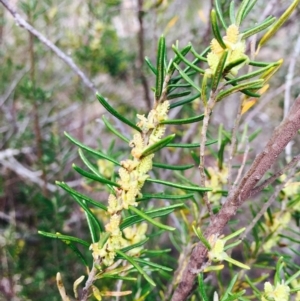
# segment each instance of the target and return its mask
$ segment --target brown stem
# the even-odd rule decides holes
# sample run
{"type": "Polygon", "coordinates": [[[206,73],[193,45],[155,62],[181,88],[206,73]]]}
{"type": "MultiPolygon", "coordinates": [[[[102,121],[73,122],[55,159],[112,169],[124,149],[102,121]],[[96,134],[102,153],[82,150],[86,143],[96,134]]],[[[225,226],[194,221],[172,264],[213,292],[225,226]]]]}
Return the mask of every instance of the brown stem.
{"type": "MultiPolygon", "coordinates": [[[[43,193],[44,197],[48,197],[47,181],[47,177],[45,167],[42,161],[43,154],[42,143],[43,143],[39,119],[39,116],[37,100],[35,97],[36,82],[35,81],[35,64],[34,41],[34,35],[29,32],[29,42],[30,64],[30,76],[32,84],[33,98],[33,104],[34,126],[35,138],[37,150],[38,165],[41,167],[42,173],[42,179],[44,184],[42,190],[43,188],[43,193]]],[[[31,14],[29,16],[31,23],[33,22],[31,14]]]]}
{"type": "Polygon", "coordinates": [[[5,0],[0,0],[0,2],[10,13],[14,18],[16,22],[17,25],[24,28],[37,38],[45,45],[49,48],[69,66],[81,79],[85,85],[95,93],[97,90],[94,84],[79,68],[74,62],[71,57],[67,55],[56,46],[49,40],[33,27],[27,22],[17,13],[9,2],[5,0]]]}
{"type": "MultiPolygon", "coordinates": [[[[249,170],[243,178],[239,186],[229,196],[226,202],[222,207],[218,214],[214,216],[204,234],[207,239],[213,235],[219,235],[223,233],[224,228],[228,222],[236,213],[239,207],[251,196],[251,192],[258,182],[265,174],[276,160],[280,153],[284,150],[286,146],[295,136],[300,128],[300,96],[295,101],[287,116],[280,125],[276,128],[264,149],[256,158],[249,170]]],[[[186,300],[188,296],[192,291],[196,275],[200,272],[207,260],[207,254],[208,250],[200,243],[198,243],[193,250],[187,267],[186,268],[183,273],[182,279],[174,293],[171,300],[174,301],[181,301],[186,300]]]]}
{"type": "Polygon", "coordinates": [[[138,71],[142,84],[144,91],[144,95],[148,110],[149,109],[150,109],[152,105],[149,93],[149,87],[148,82],[145,75],[143,71],[144,57],[145,57],[144,52],[144,29],[143,18],[144,14],[143,7],[143,0],[138,0],[138,18],[139,24],[138,41],[138,45],[139,49],[138,56],[139,63],[138,64],[138,71]]]}

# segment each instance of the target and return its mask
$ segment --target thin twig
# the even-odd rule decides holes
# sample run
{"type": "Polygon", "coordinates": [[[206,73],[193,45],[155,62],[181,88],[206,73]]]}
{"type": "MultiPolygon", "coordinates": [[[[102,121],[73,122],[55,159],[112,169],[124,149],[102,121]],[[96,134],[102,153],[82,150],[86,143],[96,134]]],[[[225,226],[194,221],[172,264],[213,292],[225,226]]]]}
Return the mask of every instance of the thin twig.
{"type": "Polygon", "coordinates": [[[288,164],[281,170],[277,172],[272,176],[266,180],[261,184],[260,185],[255,187],[251,192],[250,197],[254,197],[266,187],[270,185],[271,184],[283,174],[287,172],[289,170],[296,164],[300,161],[300,155],[296,156],[291,160],[289,164],[288,164]]]}
{"type": "MultiPolygon", "coordinates": [[[[284,101],[284,117],[286,117],[288,113],[290,107],[291,97],[291,90],[294,73],[296,64],[300,51],[300,37],[298,37],[294,50],[294,51],[291,57],[286,78],[285,90],[284,101]]],[[[290,142],[285,149],[286,160],[289,161],[291,157],[292,153],[292,145],[290,142]]]]}
{"type": "Polygon", "coordinates": [[[280,192],[284,187],[288,181],[290,179],[294,176],[294,172],[291,171],[289,176],[285,179],[285,181],[276,187],[274,192],[268,200],[263,206],[259,212],[258,213],[257,212],[255,217],[247,227],[244,232],[240,235],[240,239],[243,240],[245,239],[248,234],[253,228],[259,220],[276,199],[278,196],[280,192]]]}
{"type": "MultiPolygon", "coordinates": [[[[208,101],[206,106],[205,106],[203,123],[201,132],[200,143],[200,162],[199,166],[200,174],[200,186],[204,187],[206,186],[205,161],[205,146],[207,139],[206,134],[207,136],[207,131],[211,113],[216,103],[216,97],[218,90],[215,93],[211,92],[210,97],[208,101]]],[[[213,215],[211,205],[206,192],[204,192],[203,197],[203,199],[207,207],[210,216],[212,217],[213,215]]]]}
{"type": "Polygon", "coordinates": [[[94,84],[74,62],[71,57],[67,55],[61,50],[56,46],[48,39],[33,27],[20,16],[8,1],[4,0],[0,0],[0,2],[11,14],[14,18],[16,22],[17,25],[24,28],[37,38],[45,45],[49,48],[69,66],[81,79],[85,85],[95,93],[97,92],[97,90],[94,84]]]}
{"type": "Polygon", "coordinates": [[[239,169],[238,172],[237,176],[232,186],[232,189],[236,189],[235,188],[240,180],[241,177],[246,164],[247,159],[250,148],[249,143],[247,143],[246,146],[243,156],[243,159],[242,164],[239,169]]]}

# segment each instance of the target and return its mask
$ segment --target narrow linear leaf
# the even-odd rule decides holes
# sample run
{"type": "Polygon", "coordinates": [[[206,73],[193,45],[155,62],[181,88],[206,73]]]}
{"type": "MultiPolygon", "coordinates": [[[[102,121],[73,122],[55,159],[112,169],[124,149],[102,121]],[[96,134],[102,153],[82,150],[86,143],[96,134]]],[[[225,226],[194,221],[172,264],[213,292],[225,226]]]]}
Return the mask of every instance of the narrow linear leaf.
{"type": "MultiPolygon", "coordinates": [[[[171,79],[170,82],[171,84],[176,83],[178,83],[182,78],[182,77],[180,74],[176,76],[171,79]]],[[[197,72],[194,70],[188,72],[184,70],[184,71],[186,74],[186,75],[190,77],[191,76],[195,75],[197,72]]],[[[189,68],[188,66],[186,69],[189,68]]]]}
{"type": "Polygon", "coordinates": [[[140,198],[136,199],[137,202],[142,201],[153,199],[162,199],[177,200],[188,199],[192,197],[193,197],[194,194],[192,192],[191,194],[177,195],[158,194],[142,194],[144,195],[140,198]]]}
{"type": "MultiPolygon", "coordinates": [[[[181,204],[176,204],[166,207],[150,210],[146,211],[145,213],[152,218],[161,217],[167,215],[184,206],[184,204],[180,203],[181,204]]],[[[133,215],[124,219],[120,226],[120,230],[124,230],[126,228],[132,225],[140,222],[144,220],[143,218],[137,215],[133,215]]]]}
{"type": "Polygon", "coordinates": [[[131,206],[129,206],[129,209],[135,213],[143,219],[154,225],[159,228],[165,230],[169,231],[173,231],[177,229],[176,228],[168,226],[156,221],[149,216],[145,213],[141,211],[135,207],[131,206]]]}
{"type": "Polygon", "coordinates": [[[257,51],[259,51],[260,47],[264,45],[279,29],[285,22],[289,17],[298,5],[300,2],[300,0],[294,0],[292,3],[282,15],[273,25],[268,31],[261,39],[259,42],[257,51]]]}
{"type": "Polygon", "coordinates": [[[219,101],[228,96],[238,91],[240,91],[246,89],[260,89],[263,85],[263,80],[261,79],[253,81],[252,82],[242,83],[233,87],[229,89],[219,93],[217,96],[217,101],[219,101]]]}
{"type": "Polygon", "coordinates": [[[222,55],[218,64],[215,72],[213,76],[212,83],[212,91],[214,91],[216,90],[223,75],[223,70],[224,72],[225,65],[228,55],[228,50],[225,50],[222,55]]]}
{"type": "Polygon", "coordinates": [[[276,18],[274,17],[248,30],[243,32],[242,35],[242,39],[246,39],[251,36],[255,34],[264,30],[273,24],[276,20],[276,18]]]}
{"type": "Polygon", "coordinates": [[[160,180],[148,178],[146,181],[160,184],[172,187],[181,188],[179,189],[194,191],[204,192],[205,191],[212,191],[212,189],[207,187],[193,186],[189,186],[178,184],[171,182],[160,180]]]}
{"type": "Polygon", "coordinates": [[[205,288],[206,287],[204,281],[203,277],[203,273],[199,273],[198,276],[198,285],[199,291],[201,295],[201,296],[203,299],[203,301],[209,301],[208,297],[206,293],[205,288]]]}
{"type": "Polygon", "coordinates": [[[82,253],[77,247],[76,245],[69,241],[68,242],[64,241],[62,242],[65,242],[68,247],[72,250],[81,261],[84,265],[86,267],[88,267],[88,264],[82,253]]]}
{"type": "Polygon", "coordinates": [[[218,24],[216,11],[213,8],[211,11],[211,21],[212,29],[214,36],[220,45],[223,49],[226,49],[226,46],[222,38],[221,33],[220,33],[218,24]]]}
{"type": "Polygon", "coordinates": [[[192,62],[194,65],[200,62],[200,61],[207,62],[207,58],[203,56],[206,55],[210,50],[210,46],[208,47],[200,54],[198,54],[196,50],[192,47],[191,50],[192,53],[195,57],[197,59],[192,62]]]}
{"type": "Polygon", "coordinates": [[[257,67],[265,67],[269,65],[274,64],[274,62],[264,62],[254,61],[250,60],[248,63],[249,65],[257,67]]]}
{"type": "MultiPolygon", "coordinates": [[[[175,45],[172,45],[172,48],[173,50],[180,59],[188,66],[192,69],[202,74],[206,73],[205,72],[204,70],[198,67],[185,58],[176,47],[175,45]]],[[[175,66],[174,64],[175,68],[177,68],[176,65],[175,66]]]]}
{"type": "Polygon", "coordinates": [[[103,204],[92,199],[78,192],[70,187],[65,183],[64,182],[60,182],[56,181],[56,185],[57,185],[72,195],[74,195],[88,202],[93,205],[106,211],[107,211],[107,207],[103,204]]]}
{"type": "MultiPolygon", "coordinates": [[[[177,143],[179,144],[171,143],[167,145],[169,146],[168,147],[186,148],[196,148],[200,146],[200,143],[193,143],[187,144],[183,144],[177,143]]],[[[218,140],[210,140],[208,141],[207,141],[205,145],[207,146],[210,145],[217,143],[218,140]]]]}
{"type": "Polygon", "coordinates": [[[159,123],[161,124],[173,124],[177,125],[182,124],[188,124],[200,121],[204,119],[204,114],[203,114],[193,117],[182,119],[174,119],[164,120],[159,123]]]}
{"type": "Polygon", "coordinates": [[[253,0],[249,2],[245,10],[244,11],[242,18],[243,21],[247,16],[254,6],[256,4],[257,0],[253,0]]]}
{"type": "Polygon", "coordinates": [[[161,36],[159,40],[157,54],[157,73],[156,80],[155,97],[157,101],[160,97],[162,92],[164,79],[165,71],[164,63],[165,59],[165,52],[166,48],[165,41],[165,37],[163,36],[161,36]]]}
{"type": "Polygon", "coordinates": [[[235,5],[234,0],[232,0],[230,3],[229,11],[229,15],[231,23],[231,24],[235,24],[236,23],[235,14],[235,5]]]}
{"type": "Polygon", "coordinates": [[[181,100],[177,102],[173,103],[170,105],[170,109],[172,109],[179,106],[187,104],[191,102],[200,97],[200,93],[198,93],[186,99],[181,100]]]}
{"type": "Polygon", "coordinates": [[[245,13],[247,7],[249,3],[249,0],[243,0],[239,7],[238,12],[237,10],[236,21],[236,25],[239,26],[240,26],[240,25],[243,20],[243,16],[245,13]]]}
{"type": "MultiPolygon", "coordinates": [[[[125,253],[133,249],[143,246],[149,239],[150,238],[147,238],[139,242],[126,247],[121,249],[121,251],[125,253]]],[[[118,259],[117,257],[116,259],[118,259]]]]}
{"type": "Polygon", "coordinates": [[[155,75],[157,75],[157,71],[153,64],[151,62],[149,58],[147,57],[145,57],[145,61],[149,68],[153,73],[155,75]]]}
{"type": "Polygon", "coordinates": [[[227,29],[227,27],[225,21],[223,17],[222,12],[219,1],[220,0],[216,0],[215,3],[216,11],[218,18],[219,18],[222,25],[225,30],[227,29]]]}
{"type": "Polygon", "coordinates": [[[84,170],[77,166],[78,165],[73,164],[72,166],[74,170],[75,170],[80,174],[85,177],[101,183],[110,185],[118,187],[120,187],[120,185],[115,182],[109,180],[105,178],[98,176],[94,174],[92,174],[84,170]]]}
{"type": "Polygon", "coordinates": [[[168,164],[156,163],[157,162],[153,163],[153,166],[159,168],[173,170],[181,170],[181,171],[190,169],[196,166],[193,165],[195,164],[183,165],[179,166],[175,165],[170,165],[168,164]]]}
{"type": "Polygon", "coordinates": [[[191,85],[187,83],[183,84],[179,83],[180,84],[170,84],[169,83],[168,88],[187,88],[191,87],[191,85]]]}
{"type": "Polygon", "coordinates": [[[184,92],[175,93],[167,95],[167,100],[169,100],[182,97],[187,96],[192,93],[190,92],[192,91],[182,91],[184,92]]]}
{"type": "Polygon", "coordinates": [[[249,79],[264,73],[265,72],[271,69],[280,65],[280,62],[277,62],[272,64],[255,71],[252,72],[241,76],[240,77],[229,80],[226,84],[230,84],[249,79]]]}
{"type": "Polygon", "coordinates": [[[103,114],[102,119],[106,127],[114,134],[121,139],[127,143],[131,140],[126,137],[115,128],[107,119],[103,114]]]}
{"type": "Polygon", "coordinates": [[[153,286],[157,286],[156,285],[153,281],[139,265],[135,262],[134,258],[131,257],[127,255],[121,251],[120,250],[116,250],[116,253],[133,265],[136,269],[145,279],[147,281],[153,286]]]}
{"type": "Polygon", "coordinates": [[[179,57],[176,53],[176,55],[172,61],[168,70],[168,74],[174,74],[172,73],[176,70],[175,69],[174,63],[178,64],[183,60],[181,59],[182,57],[184,58],[191,49],[191,44],[190,44],[188,45],[182,49],[179,53],[180,53],[180,55],[179,57]]]}
{"type": "Polygon", "coordinates": [[[124,116],[119,113],[107,102],[103,96],[98,93],[96,93],[96,96],[99,101],[107,111],[124,123],[136,130],[140,132],[142,132],[142,130],[132,122],[124,117],[124,116]]]}
{"type": "Polygon", "coordinates": [[[85,156],[81,148],[80,150],[79,148],[78,152],[81,159],[84,164],[96,175],[101,177],[101,175],[98,170],[85,156]]]}
{"type": "Polygon", "coordinates": [[[159,250],[142,250],[141,252],[142,254],[146,254],[147,256],[152,255],[159,255],[167,253],[169,253],[173,250],[170,248],[169,249],[159,250]]]}
{"type": "Polygon", "coordinates": [[[70,135],[68,133],[64,132],[64,135],[72,142],[76,145],[92,154],[97,156],[103,159],[105,159],[115,164],[116,165],[121,166],[121,164],[117,161],[111,157],[93,149],[83,144],[74,138],[70,135]]]}
{"type": "Polygon", "coordinates": [[[201,99],[203,103],[204,107],[206,107],[208,99],[207,94],[207,85],[208,75],[209,74],[205,73],[202,80],[201,91],[201,99]]]}
{"type": "Polygon", "coordinates": [[[134,260],[142,265],[150,266],[151,267],[158,268],[159,270],[163,270],[169,272],[173,271],[173,269],[156,263],[149,261],[139,258],[137,258],[134,260]]]}
{"type": "Polygon", "coordinates": [[[85,203],[83,203],[81,199],[74,195],[72,195],[73,198],[82,209],[89,215],[90,219],[93,223],[95,227],[92,229],[90,229],[95,231],[90,235],[95,239],[96,242],[99,238],[99,233],[101,233],[104,231],[104,227],[103,226],[100,222],[95,216],[89,208],[85,203]],[[98,232],[97,234],[97,230],[98,232]]]}
{"type": "Polygon", "coordinates": [[[172,134],[168,136],[155,143],[151,145],[143,151],[141,157],[145,157],[149,155],[158,151],[167,145],[174,139],[176,135],[174,134],[172,134]]]}
{"type": "Polygon", "coordinates": [[[83,240],[76,237],[65,235],[63,235],[59,233],[51,233],[42,231],[38,231],[38,234],[42,235],[46,237],[58,239],[63,240],[75,242],[80,244],[88,248],[89,248],[90,245],[91,244],[83,240]]]}
{"type": "Polygon", "coordinates": [[[243,57],[245,58],[240,58],[236,60],[231,62],[226,66],[224,70],[224,74],[228,74],[226,73],[230,72],[230,70],[240,65],[245,63],[247,61],[247,57],[243,57]]]}
{"type": "Polygon", "coordinates": [[[201,92],[201,90],[188,75],[175,63],[174,64],[175,68],[177,69],[182,78],[198,91],[200,94],[201,92]]]}
{"type": "MultiPolygon", "coordinates": [[[[94,244],[99,238],[99,236],[98,238],[97,233],[95,229],[94,222],[92,218],[90,216],[86,211],[84,211],[87,222],[88,227],[91,235],[92,241],[94,244]]],[[[82,203],[86,206],[87,206],[86,201],[82,200],[82,203]]]]}

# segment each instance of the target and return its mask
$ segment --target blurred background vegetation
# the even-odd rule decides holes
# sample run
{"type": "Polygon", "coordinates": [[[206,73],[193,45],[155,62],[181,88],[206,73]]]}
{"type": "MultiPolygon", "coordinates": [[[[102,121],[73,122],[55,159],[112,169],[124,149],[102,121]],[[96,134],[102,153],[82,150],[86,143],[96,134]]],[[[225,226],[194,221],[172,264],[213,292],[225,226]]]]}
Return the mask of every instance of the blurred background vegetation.
{"type": "MultiPolygon", "coordinates": [[[[63,130],[93,148],[108,149],[113,142],[100,119],[103,111],[93,92],[87,88],[70,68],[38,40],[31,37],[27,31],[17,26],[4,7],[0,5],[0,300],[60,300],[55,281],[56,271],[63,271],[65,285],[70,290],[75,277],[84,274],[83,266],[77,263],[76,255],[59,241],[51,240],[37,235],[37,229],[52,232],[60,231],[67,234],[83,237],[87,234],[84,214],[68,196],[54,184],[54,180],[62,180],[75,189],[105,199],[105,192],[82,181],[70,166],[78,160],[77,148],[64,137],[63,130]]],[[[212,36],[208,24],[210,1],[198,0],[143,0],[42,0],[11,1],[20,15],[73,59],[94,83],[99,91],[106,96],[129,118],[134,118],[136,111],[146,113],[151,105],[153,78],[143,61],[143,57],[148,56],[154,63],[158,37],[164,32],[169,47],[178,40],[181,46],[190,41],[200,50],[206,48],[212,36]]],[[[286,58],[283,66],[271,82],[270,91],[264,95],[244,119],[252,132],[263,126],[266,136],[282,118],[286,103],[300,93],[300,69],[299,52],[300,12],[299,7],[284,27],[260,54],[259,60],[271,61],[286,58]]],[[[259,1],[247,21],[249,25],[270,14],[278,16],[285,10],[287,0],[259,1]]],[[[236,111],[236,99],[232,98],[229,102],[220,104],[214,118],[228,130],[232,128],[232,120],[236,111]]],[[[195,101],[193,105],[187,105],[182,113],[178,110],[176,114],[187,114],[198,109],[199,102],[195,101]]],[[[222,0],[223,11],[228,12],[229,1],[222,0]]],[[[126,129],[116,122],[118,129],[126,134],[126,129]]],[[[261,148],[264,137],[257,142],[257,149],[261,148]]],[[[122,146],[116,142],[115,149],[122,152],[122,146]]],[[[199,132],[194,129],[195,143],[199,132]]],[[[184,163],[183,155],[180,162],[184,163]]]]}

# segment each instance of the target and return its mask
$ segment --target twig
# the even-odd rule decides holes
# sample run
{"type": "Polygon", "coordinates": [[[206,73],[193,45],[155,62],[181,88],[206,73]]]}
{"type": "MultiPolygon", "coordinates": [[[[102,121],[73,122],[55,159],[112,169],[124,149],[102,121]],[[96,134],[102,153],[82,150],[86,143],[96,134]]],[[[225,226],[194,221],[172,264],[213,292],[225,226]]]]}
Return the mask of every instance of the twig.
{"type": "MultiPolygon", "coordinates": [[[[239,207],[249,198],[252,190],[260,179],[262,178],[276,160],[279,155],[285,148],[288,142],[294,138],[300,128],[300,96],[295,101],[288,115],[283,121],[275,130],[261,154],[259,154],[237,188],[229,196],[227,200],[217,215],[212,218],[209,225],[204,234],[207,239],[213,235],[218,236],[223,232],[225,227],[228,222],[236,213],[239,207]]],[[[194,281],[198,271],[201,270],[207,261],[207,253],[208,251],[202,243],[198,243],[195,247],[192,252],[187,266],[183,273],[181,280],[174,293],[171,300],[174,301],[182,301],[186,299],[193,289],[194,281]]]]}
{"type": "Polygon", "coordinates": [[[79,68],[74,62],[71,57],[67,55],[61,50],[56,46],[48,39],[44,36],[27,22],[17,13],[8,1],[4,0],[0,0],[0,2],[11,14],[14,18],[18,26],[22,27],[28,31],[37,38],[45,45],[49,48],[69,66],[81,79],[85,85],[95,93],[96,93],[97,90],[94,84],[79,68]]]}
{"type": "Polygon", "coordinates": [[[98,271],[96,267],[97,265],[98,267],[100,263],[100,259],[98,259],[94,261],[92,269],[89,274],[88,278],[81,294],[80,301],[84,301],[88,300],[89,292],[90,294],[90,289],[93,284],[95,280],[95,277],[98,271]]]}
{"type": "Polygon", "coordinates": [[[246,162],[250,148],[249,143],[247,143],[244,153],[243,158],[242,164],[239,169],[238,172],[238,174],[235,180],[235,181],[232,186],[232,190],[233,188],[234,190],[237,185],[241,177],[246,164],[246,162]]]}
{"type": "MultiPolygon", "coordinates": [[[[300,37],[298,37],[294,50],[294,51],[291,57],[286,78],[285,90],[284,103],[284,117],[286,117],[288,113],[289,107],[290,109],[290,104],[292,81],[293,80],[296,63],[300,52],[300,37]]],[[[289,161],[291,157],[292,153],[292,145],[290,142],[285,149],[286,160],[289,161]]]]}
{"type": "MultiPolygon", "coordinates": [[[[200,185],[203,187],[207,186],[206,185],[205,164],[205,146],[207,138],[206,136],[211,113],[216,103],[216,96],[218,92],[218,89],[215,93],[211,92],[211,94],[206,106],[205,106],[203,123],[201,132],[200,143],[200,162],[199,166],[200,174],[200,185]]],[[[206,191],[205,193],[204,191],[203,198],[203,199],[207,207],[210,216],[212,217],[213,215],[210,202],[209,202],[206,191]]]]}
{"type": "Polygon", "coordinates": [[[143,7],[143,0],[138,0],[138,17],[139,25],[138,40],[138,44],[139,50],[138,59],[139,63],[138,64],[139,74],[142,84],[144,91],[144,95],[148,110],[149,109],[151,108],[151,100],[149,94],[149,87],[148,82],[145,75],[143,71],[144,59],[145,55],[144,54],[144,29],[143,18],[144,14],[143,7]]]}
{"type": "Polygon", "coordinates": [[[296,164],[300,161],[300,155],[296,156],[291,160],[289,164],[288,164],[281,170],[277,172],[272,176],[266,180],[261,184],[253,189],[250,194],[250,197],[254,197],[266,187],[271,184],[283,174],[287,172],[289,170],[296,164]]]}
{"type": "Polygon", "coordinates": [[[252,220],[250,224],[240,236],[240,240],[244,240],[248,234],[253,228],[259,220],[276,199],[278,196],[280,192],[286,184],[287,182],[294,174],[292,171],[289,176],[285,179],[285,181],[276,187],[274,192],[266,203],[265,202],[263,206],[261,209],[256,215],[254,219],[252,220]]]}

